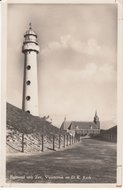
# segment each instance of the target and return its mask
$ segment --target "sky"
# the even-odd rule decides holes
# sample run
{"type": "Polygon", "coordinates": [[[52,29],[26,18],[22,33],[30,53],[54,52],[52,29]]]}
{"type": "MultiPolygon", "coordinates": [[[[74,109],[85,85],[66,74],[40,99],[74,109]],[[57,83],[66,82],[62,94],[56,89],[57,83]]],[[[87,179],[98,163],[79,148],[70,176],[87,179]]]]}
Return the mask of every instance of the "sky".
{"type": "Polygon", "coordinates": [[[7,43],[8,47],[7,76],[7,101],[12,104],[22,109],[22,94],[23,82],[24,60],[24,54],[22,54],[22,46],[24,38],[24,33],[28,30],[30,21],[32,24],[32,28],[37,34],[40,48],[40,52],[38,55],[38,75],[39,97],[39,112],[40,117],[49,115],[54,125],[60,126],[66,115],[67,120],[92,121],[94,116],[95,110],[97,110],[99,117],[101,121],[109,121],[116,122],[117,90],[117,9],[116,5],[94,5],[90,4],[72,5],[50,5],[32,4],[34,5],[20,4],[8,4],[8,38],[7,43]]]}

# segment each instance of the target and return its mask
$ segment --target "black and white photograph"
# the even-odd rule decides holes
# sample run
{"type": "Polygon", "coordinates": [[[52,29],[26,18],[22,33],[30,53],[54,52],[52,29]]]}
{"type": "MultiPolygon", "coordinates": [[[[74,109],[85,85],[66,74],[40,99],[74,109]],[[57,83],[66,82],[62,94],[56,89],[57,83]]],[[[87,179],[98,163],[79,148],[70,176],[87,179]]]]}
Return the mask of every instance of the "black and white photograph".
{"type": "Polygon", "coordinates": [[[63,4],[19,3],[11,3],[7,5],[7,56],[6,79],[6,163],[6,184],[93,184],[117,184],[117,132],[118,128],[117,113],[117,55],[118,49],[117,45],[118,27],[118,7],[116,3],[108,4],[103,3],[99,4],[88,3],[80,4],[63,4]]]}

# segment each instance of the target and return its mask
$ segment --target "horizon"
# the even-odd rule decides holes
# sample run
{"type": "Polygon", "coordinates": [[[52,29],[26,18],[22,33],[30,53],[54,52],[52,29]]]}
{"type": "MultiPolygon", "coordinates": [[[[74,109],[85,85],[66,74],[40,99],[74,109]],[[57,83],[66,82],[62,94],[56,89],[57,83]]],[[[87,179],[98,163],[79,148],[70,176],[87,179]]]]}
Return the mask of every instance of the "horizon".
{"type": "MultiPolygon", "coordinates": [[[[101,121],[100,119],[100,129],[107,129],[111,128],[118,125],[117,124],[115,121],[109,120],[105,120],[101,121]],[[104,125],[105,123],[105,127],[104,125]]],[[[84,120],[86,121],[82,120],[78,120],[80,121],[76,120],[69,120],[68,118],[68,121],[66,117],[66,122],[93,122],[93,118],[92,120],[84,120]]],[[[63,121],[57,125],[54,125],[55,127],[60,128],[63,122],[64,122],[64,118],[63,121]]],[[[11,104],[13,106],[15,106],[15,107],[20,109],[23,111],[25,111],[20,108],[18,107],[16,107],[16,106],[8,102],[7,103],[7,104],[11,104]]],[[[51,120],[47,120],[49,119],[51,118],[45,119],[53,125],[51,120]]],[[[45,116],[42,117],[38,116],[34,116],[37,117],[41,117],[39,118],[47,117],[45,116]]]]}

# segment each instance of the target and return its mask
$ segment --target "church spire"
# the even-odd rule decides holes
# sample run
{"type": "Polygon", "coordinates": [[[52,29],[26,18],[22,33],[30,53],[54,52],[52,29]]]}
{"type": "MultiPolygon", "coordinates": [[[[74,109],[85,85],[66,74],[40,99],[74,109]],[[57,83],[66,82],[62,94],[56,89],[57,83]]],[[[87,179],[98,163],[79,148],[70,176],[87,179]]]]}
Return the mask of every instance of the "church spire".
{"type": "Polygon", "coordinates": [[[97,110],[96,109],[94,118],[94,122],[98,127],[99,129],[100,127],[100,123],[99,118],[97,114],[97,110]]]}
{"type": "Polygon", "coordinates": [[[64,121],[66,121],[66,116],[65,114],[64,121]]]}
{"type": "Polygon", "coordinates": [[[66,116],[65,114],[64,121],[64,129],[66,129],[66,116]]]}
{"type": "Polygon", "coordinates": [[[99,117],[97,115],[97,108],[95,112],[95,117],[99,117]]]}

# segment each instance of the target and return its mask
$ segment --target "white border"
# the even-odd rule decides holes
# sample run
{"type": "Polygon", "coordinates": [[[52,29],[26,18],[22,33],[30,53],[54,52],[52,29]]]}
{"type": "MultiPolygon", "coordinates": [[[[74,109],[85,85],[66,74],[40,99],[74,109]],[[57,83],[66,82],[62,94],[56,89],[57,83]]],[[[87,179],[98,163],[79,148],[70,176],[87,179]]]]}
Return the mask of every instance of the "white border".
{"type": "Polygon", "coordinates": [[[63,188],[61,187],[68,188],[80,188],[85,187],[89,188],[100,187],[108,187],[106,188],[113,187],[121,187],[122,182],[121,178],[122,168],[121,170],[122,162],[121,157],[122,135],[123,129],[122,131],[123,121],[123,52],[122,54],[123,46],[123,0],[70,0],[61,0],[63,1],[57,0],[7,0],[3,0],[1,4],[2,6],[2,54],[1,75],[1,90],[2,88],[1,97],[1,110],[2,110],[0,114],[1,116],[1,129],[0,138],[2,143],[1,144],[2,148],[1,149],[1,166],[0,170],[2,175],[0,177],[2,183],[1,184],[2,186],[11,187],[42,187],[63,188]],[[6,77],[7,55],[7,4],[29,4],[27,3],[36,4],[114,4],[118,4],[118,42],[118,57],[117,61],[118,68],[117,77],[118,83],[117,93],[118,91],[117,101],[118,105],[117,109],[118,125],[118,134],[117,153],[118,157],[117,158],[117,184],[50,184],[48,187],[48,184],[9,184],[5,182],[6,178],[6,153],[5,149],[6,145],[6,134],[5,136],[6,130],[6,81],[6,77]]]}
{"type": "Polygon", "coordinates": [[[118,124],[117,131],[118,131],[117,136],[117,186],[120,187],[122,183],[122,170],[123,172],[122,163],[122,143],[123,125],[123,0],[122,1],[122,3],[118,3],[118,22],[117,43],[117,47],[118,51],[117,56],[117,126],[118,124]]]}
{"type": "MultiPolygon", "coordinates": [[[[0,81],[1,81],[1,65],[2,65],[2,60],[1,60],[1,50],[2,50],[2,44],[0,44],[0,81]]],[[[2,147],[0,146],[0,171],[1,171],[1,166],[3,165],[1,163],[2,163],[2,159],[1,159],[2,158],[2,152],[1,152],[1,149],[2,147]]],[[[0,19],[0,41],[1,41],[1,19],[0,19]]],[[[1,99],[1,82],[0,82],[0,99],[1,99]]],[[[2,5],[0,4],[0,14],[2,9],[2,5]]],[[[1,121],[1,109],[0,109],[0,121],[1,121]]],[[[0,139],[1,139],[1,130],[0,130],[0,139]]],[[[1,107],[1,101],[0,101],[0,107],[1,107]]],[[[0,178],[0,184],[1,184],[1,178],[0,178]]],[[[0,122],[0,126],[1,126],[1,122],[0,122]]],[[[1,145],[1,141],[0,141],[0,145],[1,145]]],[[[0,17],[1,18],[1,17],[0,17]]]]}
{"type": "Polygon", "coordinates": [[[49,3],[54,4],[110,4],[119,3],[123,0],[8,0],[8,1],[6,0],[2,0],[5,1],[9,2],[7,3],[9,4],[13,3],[16,4],[14,3],[19,4],[23,4],[27,3],[31,4],[29,3],[36,4],[51,4],[49,3]]]}
{"type": "Polygon", "coordinates": [[[1,33],[2,31],[2,40],[1,38],[2,46],[2,50],[1,63],[2,61],[1,68],[1,100],[1,135],[2,147],[1,158],[2,160],[1,165],[2,165],[1,169],[1,173],[2,175],[0,176],[2,183],[2,187],[4,183],[5,185],[5,179],[6,173],[5,175],[6,169],[6,153],[5,149],[6,143],[6,75],[7,57],[7,4],[6,2],[2,2],[2,9],[1,24],[2,28],[1,33]]]}
{"type": "Polygon", "coordinates": [[[6,2],[2,2],[1,5],[1,27],[1,41],[2,43],[1,54],[2,52],[1,57],[1,103],[1,124],[0,122],[1,130],[1,144],[0,142],[1,150],[1,174],[0,176],[2,187],[4,183],[5,185],[5,179],[6,173],[5,175],[6,167],[6,150],[5,146],[6,148],[6,75],[7,57],[7,4],[6,2]]]}

